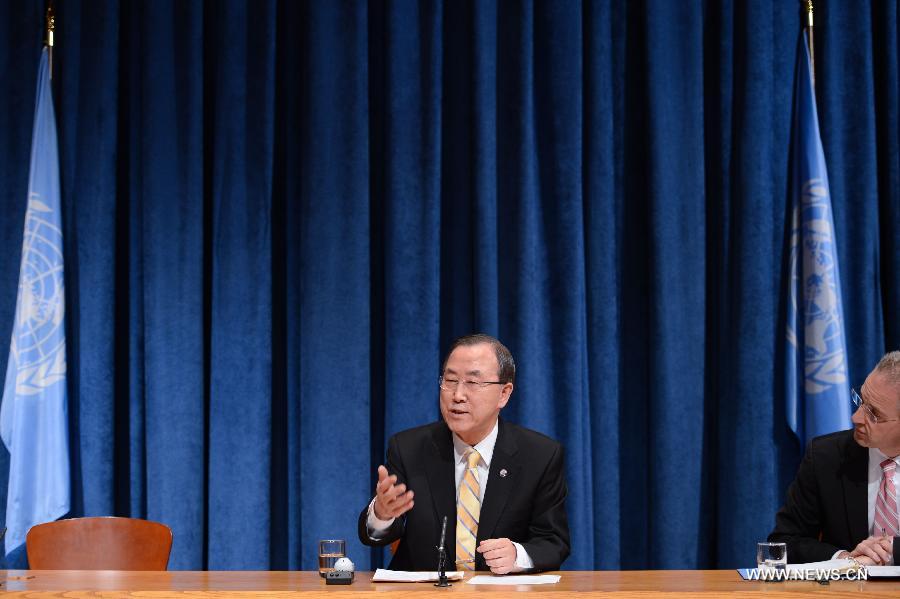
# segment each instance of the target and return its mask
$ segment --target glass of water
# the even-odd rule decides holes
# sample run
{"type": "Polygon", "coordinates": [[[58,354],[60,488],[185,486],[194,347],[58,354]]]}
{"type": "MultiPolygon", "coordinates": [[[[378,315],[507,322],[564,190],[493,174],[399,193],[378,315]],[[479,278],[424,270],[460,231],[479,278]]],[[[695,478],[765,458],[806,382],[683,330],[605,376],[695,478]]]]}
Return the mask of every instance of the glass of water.
{"type": "Polygon", "coordinates": [[[328,539],[319,541],[319,573],[321,577],[325,577],[327,573],[334,570],[335,563],[338,559],[346,556],[346,544],[345,540],[328,539]]]}
{"type": "MultiPolygon", "coordinates": [[[[786,570],[787,562],[787,551],[785,543],[779,543],[761,542],[757,544],[757,565],[761,574],[768,571],[772,571],[771,574],[778,570],[786,570]]],[[[782,580],[773,576],[770,580],[782,580]]]]}

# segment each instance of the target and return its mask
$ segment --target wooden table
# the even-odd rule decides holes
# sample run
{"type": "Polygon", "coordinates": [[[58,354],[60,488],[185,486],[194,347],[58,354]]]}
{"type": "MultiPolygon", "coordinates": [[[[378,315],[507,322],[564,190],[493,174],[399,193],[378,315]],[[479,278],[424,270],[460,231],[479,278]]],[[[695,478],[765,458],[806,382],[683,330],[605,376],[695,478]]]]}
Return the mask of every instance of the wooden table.
{"type": "Polygon", "coordinates": [[[0,571],[0,581],[6,597],[120,598],[125,597],[152,599],[167,597],[181,597],[193,599],[235,599],[242,597],[313,599],[344,599],[366,593],[374,599],[387,596],[410,599],[436,599],[448,593],[508,593],[512,591],[528,592],[531,599],[545,598],[554,599],[616,596],[620,598],[754,596],[770,598],[830,597],[900,597],[900,581],[832,582],[826,586],[813,582],[800,581],[771,583],[742,581],[736,571],[644,571],[560,572],[562,579],[558,584],[534,586],[515,585],[503,586],[480,586],[458,583],[447,589],[436,588],[431,583],[372,583],[370,572],[359,572],[351,586],[327,586],[316,572],[267,572],[229,571],[189,572],[35,571],[0,571]]]}

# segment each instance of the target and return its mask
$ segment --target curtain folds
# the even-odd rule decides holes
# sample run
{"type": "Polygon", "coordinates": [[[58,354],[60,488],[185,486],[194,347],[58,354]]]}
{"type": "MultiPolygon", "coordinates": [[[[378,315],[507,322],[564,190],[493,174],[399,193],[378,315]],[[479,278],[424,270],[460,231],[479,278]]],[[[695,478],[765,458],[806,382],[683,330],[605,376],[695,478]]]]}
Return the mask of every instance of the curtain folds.
{"type": "MultiPolygon", "coordinates": [[[[566,450],[573,549],[569,569],[727,568],[752,564],[754,543],[766,537],[802,450],[787,429],[780,389],[783,269],[794,51],[802,20],[797,2],[696,2],[587,0],[566,2],[265,0],[212,2],[75,0],[58,3],[54,73],[64,214],[74,515],[126,515],[162,521],[174,529],[173,569],[313,569],[318,538],[345,538],[358,570],[382,565],[383,556],[356,541],[356,516],[371,494],[389,434],[437,418],[437,379],[443,350],[460,333],[494,333],[510,347],[518,363],[516,389],[503,416],[562,440],[566,450]]],[[[900,347],[900,141],[897,2],[852,3],[816,1],[816,91],[832,194],[852,384],[859,385],[883,351],[900,347]]],[[[43,1],[0,5],[0,249],[0,344],[7,344],[15,303],[43,1]]],[[[0,480],[4,480],[9,457],[0,449],[0,480]]]]}

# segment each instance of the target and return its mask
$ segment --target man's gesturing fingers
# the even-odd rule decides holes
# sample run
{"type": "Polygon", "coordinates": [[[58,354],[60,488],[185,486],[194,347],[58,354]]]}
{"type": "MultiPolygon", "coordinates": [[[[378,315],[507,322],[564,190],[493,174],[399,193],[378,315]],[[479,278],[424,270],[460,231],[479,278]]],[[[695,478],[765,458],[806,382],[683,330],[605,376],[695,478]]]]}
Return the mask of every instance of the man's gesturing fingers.
{"type": "Polygon", "coordinates": [[[405,484],[397,484],[397,475],[389,475],[387,469],[382,465],[377,469],[378,481],[376,488],[376,496],[374,506],[374,512],[376,517],[381,520],[388,520],[398,517],[412,508],[414,493],[406,488],[405,484]]]}

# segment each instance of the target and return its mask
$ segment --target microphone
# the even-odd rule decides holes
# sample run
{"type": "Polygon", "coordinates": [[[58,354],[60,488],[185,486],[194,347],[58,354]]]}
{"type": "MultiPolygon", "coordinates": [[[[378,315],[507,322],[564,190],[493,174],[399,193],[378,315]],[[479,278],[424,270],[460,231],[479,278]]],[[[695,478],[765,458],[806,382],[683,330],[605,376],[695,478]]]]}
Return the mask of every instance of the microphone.
{"type": "Polygon", "coordinates": [[[440,587],[446,587],[453,586],[449,582],[445,570],[446,556],[445,543],[447,520],[447,516],[443,517],[439,546],[435,547],[438,551],[438,581],[433,586],[440,587]]]}
{"type": "Polygon", "coordinates": [[[443,517],[440,539],[439,548],[440,551],[445,551],[445,541],[447,522],[447,516],[443,517]]]}

